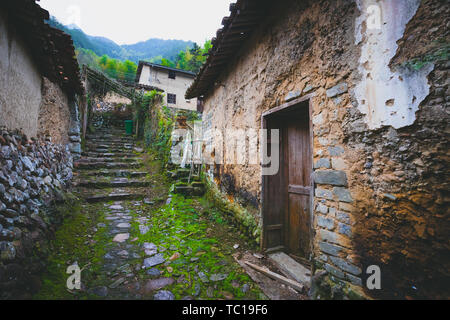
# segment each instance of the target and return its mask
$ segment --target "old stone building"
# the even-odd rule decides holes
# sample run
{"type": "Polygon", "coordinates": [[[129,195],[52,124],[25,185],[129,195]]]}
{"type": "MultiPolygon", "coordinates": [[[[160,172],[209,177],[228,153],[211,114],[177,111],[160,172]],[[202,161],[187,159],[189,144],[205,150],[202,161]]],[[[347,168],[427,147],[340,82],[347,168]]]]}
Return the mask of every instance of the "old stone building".
{"type": "MultiPolygon", "coordinates": [[[[205,133],[212,130],[223,132],[243,130],[237,139],[253,141],[248,133],[263,129],[279,129],[279,138],[272,136],[260,149],[272,152],[279,146],[279,171],[264,175],[260,162],[238,164],[219,161],[207,167],[211,176],[230,201],[240,204],[249,215],[242,220],[266,250],[281,250],[312,262],[313,288],[316,297],[342,297],[347,288],[362,289],[367,296],[399,298],[412,297],[448,297],[449,244],[448,181],[449,66],[448,56],[450,7],[448,1],[430,0],[376,0],[288,1],[282,2],[239,0],[231,6],[231,15],[223,20],[206,63],[187,92],[186,99],[201,98],[204,106],[203,120],[205,133]],[[381,289],[369,290],[366,285],[367,268],[373,264],[381,268],[381,289]],[[255,223],[245,223],[248,218],[255,223]]],[[[235,151],[225,148],[226,136],[206,156],[225,158],[235,151]]]]}
{"type": "Polygon", "coordinates": [[[35,1],[2,1],[0,10],[0,125],[12,129],[19,129],[30,138],[40,135],[50,137],[53,143],[67,145],[71,143],[72,150],[79,151],[79,133],[77,120],[77,105],[75,95],[83,92],[74,48],[71,37],[56,29],[50,27],[44,21],[49,18],[48,12],[40,8],[35,1]]]}
{"type": "Polygon", "coordinates": [[[73,45],[71,37],[48,26],[44,21],[49,18],[48,12],[42,9],[32,0],[7,0],[0,3],[0,299],[27,298],[39,287],[38,275],[44,266],[44,261],[49,252],[48,242],[57,226],[64,217],[53,210],[55,202],[64,201],[64,191],[71,185],[73,164],[73,157],[81,153],[80,127],[77,106],[77,95],[83,92],[73,45]]]}
{"type": "Polygon", "coordinates": [[[173,108],[197,111],[197,99],[185,99],[185,94],[187,89],[193,82],[195,74],[189,71],[182,70],[163,66],[142,61],[140,61],[139,64],[136,77],[137,88],[141,86],[147,87],[151,90],[156,87],[164,91],[165,95],[165,102],[169,107],[173,108]]]}

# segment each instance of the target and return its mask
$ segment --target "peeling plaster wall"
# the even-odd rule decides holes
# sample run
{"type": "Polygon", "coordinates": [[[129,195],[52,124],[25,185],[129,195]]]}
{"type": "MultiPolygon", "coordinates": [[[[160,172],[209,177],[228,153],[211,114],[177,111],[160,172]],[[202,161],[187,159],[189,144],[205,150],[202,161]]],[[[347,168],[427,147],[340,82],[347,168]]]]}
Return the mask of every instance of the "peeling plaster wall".
{"type": "Polygon", "coordinates": [[[355,32],[356,45],[362,44],[359,70],[362,75],[362,80],[354,87],[354,93],[359,105],[359,109],[365,116],[365,121],[371,130],[386,126],[391,126],[397,129],[414,123],[419,106],[429,94],[429,86],[427,77],[434,68],[432,63],[417,71],[399,67],[394,70],[390,69],[390,61],[395,55],[398,47],[396,42],[402,38],[407,24],[414,16],[420,4],[420,0],[394,0],[386,1],[364,0],[356,0],[362,15],[357,18],[355,32]]]}

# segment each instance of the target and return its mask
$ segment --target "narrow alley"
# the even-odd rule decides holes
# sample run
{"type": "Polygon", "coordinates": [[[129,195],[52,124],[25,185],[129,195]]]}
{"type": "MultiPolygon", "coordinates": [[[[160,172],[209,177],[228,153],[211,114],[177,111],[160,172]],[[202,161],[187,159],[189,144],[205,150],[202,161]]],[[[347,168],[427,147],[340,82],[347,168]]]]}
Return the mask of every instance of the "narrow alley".
{"type": "MultiPolygon", "coordinates": [[[[71,217],[57,232],[47,268],[42,280],[43,286],[34,299],[153,299],[158,300],[189,299],[236,299],[250,300],[268,299],[257,285],[234,259],[233,255],[253,250],[231,225],[224,221],[219,213],[210,208],[206,199],[189,199],[168,193],[169,183],[161,168],[161,162],[151,153],[144,153],[142,148],[136,146],[133,139],[125,135],[125,131],[120,129],[104,129],[88,136],[87,149],[82,158],[75,163],[74,194],[82,200],[73,207],[64,206],[59,210],[74,210],[71,217]],[[81,290],[68,290],[66,286],[66,268],[75,264],[81,268],[81,290]]],[[[302,297],[286,287],[287,298],[296,299],[302,297]]]]}
{"type": "Polygon", "coordinates": [[[276,300],[344,300],[449,300],[450,269],[449,151],[450,95],[450,8],[448,0],[287,0],[280,3],[268,0],[128,1],[126,13],[123,1],[1,0],[0,5],[0,300],[177,300],[176,305],[182,300],[262,301],[261,306],[269,306],[276,300]]]}

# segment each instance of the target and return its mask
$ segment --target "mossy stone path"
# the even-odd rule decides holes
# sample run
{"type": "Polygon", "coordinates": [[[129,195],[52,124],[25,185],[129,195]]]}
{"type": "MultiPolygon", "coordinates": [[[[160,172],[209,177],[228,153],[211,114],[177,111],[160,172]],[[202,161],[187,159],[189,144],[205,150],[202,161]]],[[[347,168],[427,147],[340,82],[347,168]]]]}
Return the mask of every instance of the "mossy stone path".
{"type": "Polygon", "coordinates": [[[35,299],[154,299],[158,300],[191,299],[266,299],[258,287],[234,260],[232,254],[237,252],[233,247],[237,242],[243,251],[246,247],[246,241],[237,234],[203,198],[187,199],[182,196],[169,194],[170,184],[162,171],[161,164],[152,152],[145,153],[143,149],[135,147],[133,139],[125,136],[123,131],[115,129],[96,133],[88,137],[87,150],[76,164],[75,193],[81,200],[77,205],[64,209],[72,211],[72,216],[57,232],[53,245],[54,249],[48,262],[48,270],[43,276],[43,286],[35,299]],[[81,269],[81,290],[67,290],[67,267],[76,263],[81,269]]]}

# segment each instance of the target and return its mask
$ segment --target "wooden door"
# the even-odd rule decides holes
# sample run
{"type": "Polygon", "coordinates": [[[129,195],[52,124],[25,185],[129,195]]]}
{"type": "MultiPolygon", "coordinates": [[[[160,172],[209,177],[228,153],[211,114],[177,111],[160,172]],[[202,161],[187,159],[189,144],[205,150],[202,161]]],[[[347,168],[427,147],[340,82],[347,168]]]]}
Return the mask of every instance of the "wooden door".
{"type": "MultiPolygon", "coordinates": [[[[269,251],[281,250],[309,259],[310,251],[310,211],[311,189],[312,154],[309,109],[309,105],[306,103],[297,105],[293,110],[283,110],[267,117],[264,121],[266,129],[280,129],[280,169],[277,175],[263,177],[264,200],[263,205],[263,227],[264,235],[263,247],[269,251]]],[[[266,148],[270,149],[270,143],[266,148]]]]}
{"type": "Polygon", "coordinates": [[[285,136],[285,168],[287,191],[286,222],[285,240],[287,251],[305,258],[309,258],[310,250],[310,211],[311,181],[312,161],[310,131],[309,110],[303,107],[300,112],[292,114],[286,121],[285,136]]]}
{"type": "Polygon", "coordinates": [[[285,168],[282,166],[284,157],[282,150],[282,120],[276,117],[272,117],[266,120],[266,126],[269,134],[266,148],[268,156],[272,156],[272,149],[275,144],[274,137],[270,135],[271,130],[277,129],[280,130],[278,145],[281,149],[279,153],[280,157],[278,160],[280,164],[278,172],[274,175],[267,176],[263,176],[264,193],[263,210],[263,225],[264,229],[263,246],[268,252],[284,249],[285,229],[285,223],[284,219],[285,213],[285,207],[286,203],[285,198],[286,193],[283,189],[285,185],[285,168]]]}

